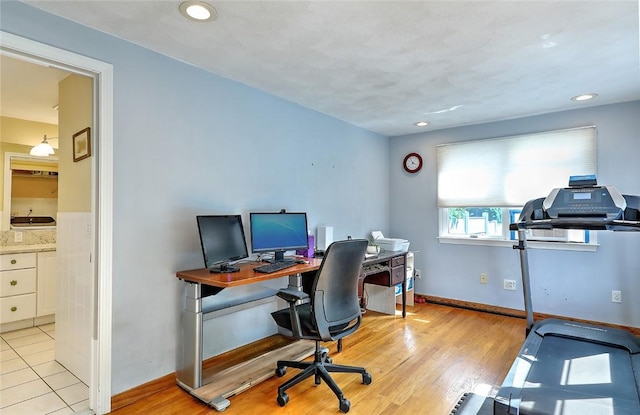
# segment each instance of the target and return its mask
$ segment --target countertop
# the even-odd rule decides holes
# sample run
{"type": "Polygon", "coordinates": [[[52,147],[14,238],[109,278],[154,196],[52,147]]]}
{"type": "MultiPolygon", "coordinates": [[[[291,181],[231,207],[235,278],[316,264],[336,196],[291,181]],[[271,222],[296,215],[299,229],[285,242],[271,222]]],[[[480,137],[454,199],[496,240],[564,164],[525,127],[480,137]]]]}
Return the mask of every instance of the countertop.
{"type": "Polygon", "coordinates": [[[42,252],[49,251],[56,251],[56,244],[39,244],[37,245],[23,245],[1,246],[0,249],[0,254],[15,253],[42,252]]]}

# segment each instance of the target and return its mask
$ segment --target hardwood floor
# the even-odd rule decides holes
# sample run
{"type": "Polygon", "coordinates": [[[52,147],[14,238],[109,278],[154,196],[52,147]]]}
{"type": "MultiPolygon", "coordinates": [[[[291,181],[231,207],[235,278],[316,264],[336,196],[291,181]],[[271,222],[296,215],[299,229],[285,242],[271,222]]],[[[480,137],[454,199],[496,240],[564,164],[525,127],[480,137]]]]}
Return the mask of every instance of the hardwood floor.
{"type": "MultiPolygon", "coordinates": [[[[433,304],[417,304],[407,308],[407,319],[370,312],[365,313],[360,329],[354,334],[344,339],[342,352],[337,352],[337,343],[326,344],[335,363],[366,367],[373,379],[372,385],[363,385],[359,374],[334,374],[333,377],[351,402],[350,414],[422,414],[447,415],[463,393],[475,390],[489,394],[500,386],[524,339],[525,323],[523,319],[433,304]]],[[[231,405],[224,414],[310,414],[339,413],[337,398],[325,384],[316,386],[311,378],[288,390],[290,401],[285,407],[279,407],[276,400],[278,386],[285,380],[295,375],[297,370],[289,369],[283,378],[273,377],[230,399],[231,405]]],[[[112,412],[117,415],[140,414],[195,415],[217,413],[213,409],[198,401],[173,383],[167,388],[112,412]]]]}

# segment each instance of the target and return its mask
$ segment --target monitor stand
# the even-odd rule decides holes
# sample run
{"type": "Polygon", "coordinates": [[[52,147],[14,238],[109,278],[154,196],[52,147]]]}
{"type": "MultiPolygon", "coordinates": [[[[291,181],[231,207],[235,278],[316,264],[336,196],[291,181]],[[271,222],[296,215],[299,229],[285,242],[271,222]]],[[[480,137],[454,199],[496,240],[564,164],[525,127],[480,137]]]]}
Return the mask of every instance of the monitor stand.
{"type": "Polygon", "coordinates": [[[239,272],[240,269],[238,267],[232,266],[228,263],[220,263],[222,264],[218,264],[210,266],[209,269],[210,273],[226,273],[239,272]]]}
{"type": "Polygon", "coordinates": [[[285,259],[284,255],[286,251],[275,251],[274,253],[274,257],[271,259],[267,259],[263,261],[270,263],[281,262],[285,260],[285,259]]]}

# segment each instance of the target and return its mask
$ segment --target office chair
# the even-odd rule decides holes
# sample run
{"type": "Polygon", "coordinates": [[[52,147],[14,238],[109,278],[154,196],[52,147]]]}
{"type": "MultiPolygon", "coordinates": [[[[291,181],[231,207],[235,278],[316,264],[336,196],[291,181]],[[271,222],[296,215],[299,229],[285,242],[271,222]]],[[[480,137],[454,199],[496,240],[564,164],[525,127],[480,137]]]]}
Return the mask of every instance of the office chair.
{"type": "Polygon", "coordinates": [[[372,383],[372,378],[365,368],[339,365],[334,364],[328,354],[328,349],[320,346],[320,342],[340,340],[356,331],[361,323],[361,315],[358,297],[357,284],[367,245],[367,239],[336,241],[327,248],[322,262],[314,278],[311,290],[308,294],[304,292],[291,289],[280,290],[278,296],[289,302],[289,308],[273,312],[272,316],[284,335],[292,338],[314,340],[316,345],[313,362],[277,361],[276,375],[282,377],[286,372],[286,366],[304,370],[278,387],[277,403],[283,407],[290,401],[286,390],[311,376],[315,376],[315,384],[319,385],[323,379],[338,398],[340,412],[347,413],[350,408],[350,403],[328,372],[361,373],[362,383],[366,385],[372,383]]]}

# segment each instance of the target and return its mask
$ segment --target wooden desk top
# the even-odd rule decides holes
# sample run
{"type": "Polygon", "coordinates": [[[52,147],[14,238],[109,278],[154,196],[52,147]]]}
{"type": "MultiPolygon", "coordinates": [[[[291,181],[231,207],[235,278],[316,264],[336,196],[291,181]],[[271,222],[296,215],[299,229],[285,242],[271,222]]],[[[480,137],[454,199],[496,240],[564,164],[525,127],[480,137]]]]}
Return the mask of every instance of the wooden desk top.
{"type": "Polygon", "coordinates": [[[271,273],[261,273],[253,271],[254,267],[266,264],[263,262],[251,261],[242,263],[234,264],[240,268],[240,272],[228,273],[212,273],[207,269],[197,269],[177,272],[176,277],[183,280],[221,288],[225,288],[244,285],[301,273],[318,270],[323,258],[303,258],[310,262],[307,264],[300,264],[278,271],[271,273]]]}

